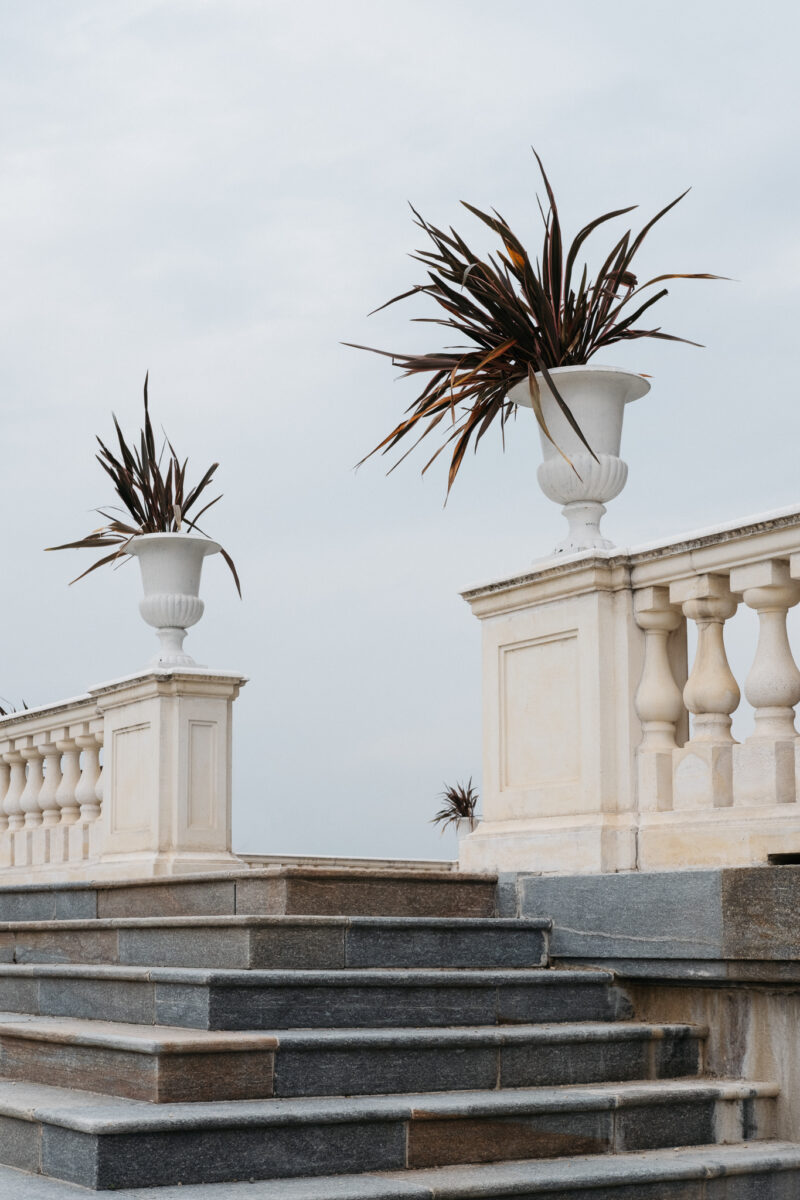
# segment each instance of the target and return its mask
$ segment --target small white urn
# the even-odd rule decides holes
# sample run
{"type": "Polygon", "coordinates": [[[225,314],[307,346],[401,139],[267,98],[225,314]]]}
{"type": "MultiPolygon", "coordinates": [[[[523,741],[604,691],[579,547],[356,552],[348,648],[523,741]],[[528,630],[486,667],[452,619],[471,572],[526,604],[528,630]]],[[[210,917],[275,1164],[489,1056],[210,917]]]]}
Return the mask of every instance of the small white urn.
{"type": "Polygon", "coordinates": [[[204,602],[198,597],[203,559],[221,549],[218,544],[198,535],[181,533],[156,533],[134,536],[127,545],[126,551],[139,559],[144,594],[139,603],[139,609],[144,621],[156,628],[161,650],[151,661],[152,666],[196,666],[194,659],[183,651],[183,643],[188,628],[199,621],[204,611],[204,602]]]}
{"type": "MultiPolygon", "coordinates": [[[[537,470],[538,483],[548,498],[561,505],[569,526],[567,537],[555,547],[555,553],[571,553],[594,548],[610,549],[614,544],[603,537],[599,526],[606,504],[621,492],[627,480],[628,466],[619,456],[625,404],[645,396],[651,385],[641,375],[611,367],[599,366],[566,366],[552,369],[549,373],[597,457],[597,461],[590,455],[566,419],[543,376],[537,373],[543,416],[553,439],[574,465],[574,471],[549,439],[539,430],[544,460],[537,470]]],[[[509,390],[507,397],[519,406],[533,408],[527,378],[509,390]]]]}

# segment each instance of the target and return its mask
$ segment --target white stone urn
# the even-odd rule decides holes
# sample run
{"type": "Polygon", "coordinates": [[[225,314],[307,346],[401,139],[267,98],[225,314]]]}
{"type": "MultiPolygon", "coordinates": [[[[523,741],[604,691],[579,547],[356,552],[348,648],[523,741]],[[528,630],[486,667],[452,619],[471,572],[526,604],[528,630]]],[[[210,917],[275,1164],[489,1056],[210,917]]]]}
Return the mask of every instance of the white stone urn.
{"type": "Polygon", "coordinates": [[[198,597],[203,559],[210,554],[217,553],[221,548],[217,543],[198,535],[183,533],[155,533],[134,536],[126,546],[127,552],[139,559],[144,594],[138,605],[143,619],[157,630],[161,650],[151,661],[152,666],[196,666],[194,659],[183,651],[183,643],[188,628],[199,621],[204,611],[204,602],[198,597]]]}
{"type": "MultiPolygon", "coordinates": [[[[562,511],[569,524],[568,536],[555,547],[555,553],[571,553],[594,548],[610,549],[614,544],[602,536],[599,526],[607,503],[621,492],[627,480],[628,466],[619,456],[625,404],[644,396],[650,389],[650,383],[640,375],[612,367],[583,365],[554,368],[549,373],[597,457],[596,462],[567,421],[543,376],[537,372],[543,416],[553,439],[574,464],[574,471],[549,439],[539,430],[544,460],[537,470],[538,481],[546,497],[563,506],[562,511]]],[[[527,378],[509,390],[507,397],[519,406],[533,408],[527,378]]]]}

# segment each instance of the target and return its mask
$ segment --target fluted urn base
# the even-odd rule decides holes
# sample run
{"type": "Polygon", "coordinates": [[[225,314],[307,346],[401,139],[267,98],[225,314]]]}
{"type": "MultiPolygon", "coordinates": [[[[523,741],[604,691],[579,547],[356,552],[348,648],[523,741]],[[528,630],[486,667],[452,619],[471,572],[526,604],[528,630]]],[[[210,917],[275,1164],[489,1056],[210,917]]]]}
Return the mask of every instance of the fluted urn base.
{"type": "Polygon", "coordinates": [[[204,605],[198,594],[203,557],[219,550],[218,544],[194,535],[177,533],[143,535],[133,538],[128,545],[129,552],[139,558],[144,592],[139,607],[142,618],[157,630],[160,646],[158,654],[148,664],[156,667],[188,667],[200,665],[182,649],[187,629],[199,621],[204,611],[204,605]]]}
{"type": "MultiPolygon", "coordinates": [[[[549,374],[582,430],[593,452],[589,453],[567,421],[545,379],[538,374],[542,412],[548,428],[558,447],[540,430],[541,442],[544,460],[536,472],[539,484],[547,497],[560,505],[569,525],[568,535],[555,548],[554,553],[576,553],[584,550],[613,548],[613,544],[600,532],[600,520],[606,511],[605,505],[622,491],[627,480],[628,467],[619,456],[623,415],[626,404],[646,394],[650,385],[641,376],[609,367],[572,366],[553,369],[549,374]]],[[[531,407],[529,384],[525,379],[508,392],[509,399],[521,406],[531,407]]]]}

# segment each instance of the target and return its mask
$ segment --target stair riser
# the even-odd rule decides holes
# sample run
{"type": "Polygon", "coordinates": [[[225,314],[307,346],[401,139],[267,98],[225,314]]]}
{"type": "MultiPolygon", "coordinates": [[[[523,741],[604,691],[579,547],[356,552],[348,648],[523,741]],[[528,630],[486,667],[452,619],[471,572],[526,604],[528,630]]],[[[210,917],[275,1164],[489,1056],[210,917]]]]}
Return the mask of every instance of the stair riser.
{"type": "Polygon", "coordinates": [[[113,1047],[93,1046],[3,1035],[0,1039],[0,1076],[12,1080],[43,1083],[158,1103],[331,1095],[378,1094],[536,1086],[652,1079],[698,1074],[700,1051],[698,1040],[669,1036],[662,1040],[579,1042],[543,1045],[534,1041],[522,1045],[388,1048],[277,1050],[235,1052],[146,1054],[113,1047]]]}
{"type": "MultiPolygon", "coordinates": [[[[706,1144],[715,1140],[720,1105],[741,1108],[739,1101],[698,1100],[592,1112],[567,1112],[507,1117],[470,1117],[331,1123],[318,1122],[225,1129],[182,1130],[100,1135],[0,1117],[0,1161],[93,1188],[101,1189],[316,1175],[521,1159],[542,1159],[579,1154],[602,1154],[670,1146],[706,1144]]],[[[731,1119],[727,1113],[722,1121],[728,1128],[731,1119]]]]}
{"type": "Polygon", "coordinates": [[[605,984],[460,987],[373,986],[369,987],[228,986],[165,984],[142,981],[75,979],[62,977],[16,979],[0,976],[0,1010],[51,1016],[66,1016],[220,1030],[415,1026],[422,1027],[609,1020],[630,1016],[630,1009],[622,995],[605,984]]]}
{"type": "Polygon", "coordinates": [[[276,1056],[274,1095],[287,1097],[296,1096],[371,1094],[543,1086],[662,1078],[697,1075],[700,1062],[700,1046],[696,1039],[667,1038],[662,1042],[533,1044],[509,1047],[416,1048],[391,1050],[331,1051],[320,1050],[296,1051],[279,1047],[276,1056]]]}
{"type": "Polygon", "coordinates": [[[244,879],[128,886],[120,884],[107,888],[48,888],[0,892],[0,922],[128,917],[254,915],[361,915],[370,916],[493,917],[496,910],[496,885],[493,881],[431,880],[421,879],[280,877],[272,879],[244,879]]]}
{"type": "Polygon", "coordinates": [[[12,1080],[48,1084],[157,1103],[172,1103],[223,1100],[248,1100],[269,1098],[273,1093],[274,1052],[253,1050],[225,1053],[145,1054],[112,1048],[48,1042],[30,1039],[3,1037],[0,1041],[0,1076],[12,1080]]]}
{"type": "Polygon", "coordinates": [[[547,935],[544,931],[524,929],[449,928],[437,931],[429,928],[351,927],[335,926],[246,928],[240,927],[139,928],[0,932],[0,958],[5,962],[110,964],[229,969],[326,969],[388,967],[479,968],[538,967],[547,964],[547,935]]]}

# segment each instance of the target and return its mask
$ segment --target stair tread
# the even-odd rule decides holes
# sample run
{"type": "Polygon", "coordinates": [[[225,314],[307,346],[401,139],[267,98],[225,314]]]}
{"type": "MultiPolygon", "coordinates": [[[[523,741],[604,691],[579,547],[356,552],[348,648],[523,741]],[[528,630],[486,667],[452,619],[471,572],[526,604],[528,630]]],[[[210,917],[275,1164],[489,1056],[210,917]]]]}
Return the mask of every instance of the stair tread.
{"type": "Polygon", "coordinates": [[[0,1035],[50,1042],[118,1049],[147,1054],[170,1053],[205,1053],[275,1049],[278,1039],[267,1031],[209,1031],[183,1027],[143,1025],[86,1018],[40,1016],[22,1013],[0,1012],[0,1035]]]}
{"type": "Polygon", "coordinates": [[[147,1102],[39,1084],[0,1080],[0,1115],[55,1125],[101,1135],[159,1130],[236,1128],[293,1124],[449,1118],[455,1116],[517,1116],[523,1113],[599,1111],[675,1101],[732,1100],[775,1097],[780,1089],[773,1083],[736,1080],[703,1079],[663,1080],[608,1084],[586,1084],[484,1091],[468,1091],[358,1096],[176,1103],[154,1106],[147,1102]]]}
{"type": "MultiPolygon", "coordinates": [[[[767,1141],[555,1159],[419,1169],[395,1172],[254,1181],[125,1188],[112,1192],[116,1200],[240,1200],[316,1200],[481,1200],[494,1200],[519,1195],[524,1186],[526,1195],[562,1189],[573,1200],[579,1200],[581,1189],[714,1178],[788,1170],[800,1171],[800,1144],[771,1139],[767,1141]]],[[[0,1200],[73,1200],[90,1195],[84,1187],[0,1166],[0,1200]]]]}
{"type": "Polygon", "coordinates": [[[446,986],[536,983],[547,986],[612,984],[614,980],[613,971],[602,968],[499,967],[473,968],[447,967],[348,967],[327,969],[186,967],[174,966],[163,967],[132,964],[26,962],[22,963],[0,963],[0,975],[63,977],[190,983],[205,983],[262,986],[287,984],[309,986],[376,986],[388,982],[395,986],[439,985],[446,986]]]}
{"type": "Polygon", "coordinates": [[[217,928],[255,928],[354,927],[363,928],[378,927],[398,930],[428,928],[442,930],[451,928],[489,930],[495,934],[500,930],[519,931],[550,931],[553,922],[547,918],[392,916],[297,915],[293,914],[261,915],[228,915],[153,916],[76,918],[0,922],[0,931],[27,931],[38,930],[55,931],[111,929],[118,928],[131,929],[212,927],[217,928]]]}
{"type": "Polygon", "coordinates": [[[144,1054],[244,1050],[278,1048],[310,1049],[443,1046],[450,1045],[507,1045],[521,1043],[546,1043],[662,1040],[667,1036],[706,1037],[708,1027],[683,1023],[617,1022],[534,1023],[509,1026],[464,1026],[309,1029],[233,1031],[208,1031],[176,1026],[138,1024],[92,1018],[38,1015],[0,1011],[0,1035],[46,1041],[124,1049],[144,1054]]]}

